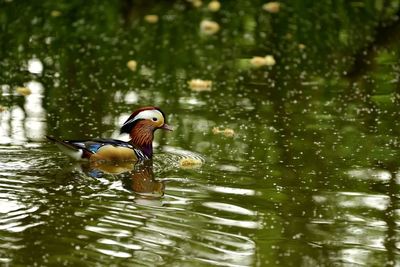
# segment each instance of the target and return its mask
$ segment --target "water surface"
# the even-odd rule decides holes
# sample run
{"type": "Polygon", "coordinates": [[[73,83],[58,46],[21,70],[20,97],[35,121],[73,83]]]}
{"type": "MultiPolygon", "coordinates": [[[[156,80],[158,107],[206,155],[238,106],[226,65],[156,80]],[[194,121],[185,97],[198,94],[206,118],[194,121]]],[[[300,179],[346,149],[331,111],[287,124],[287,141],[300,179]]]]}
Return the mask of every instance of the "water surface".
{"type": "Polygon", "coordinates": [[[100,1],[95,5],[82,5],[77,1],[42,2],[26,4],[7,0],[0,7],[1,33],[0,87],[0,261],[7,266],[137,266],[399,266],[398,202],[399,177],[399,52],[396,37],[400,32],[396,15],[400,6],[397,1],[385,6],[379,1],[320,3],[282,3],[279,13],[267,13],[259,1],[221,1],[221,11],[209,12],[206,1],[198,9],[187,1],[162,2],[100,1]],[[167,115],[168,123],[176,127],[174,132],[156,132],[154,161],[146,164],[116,166],[95,166],[71,161],[43,137],[47,134],[73,139],[116,136],[120,125],[134,109],[146,105],[159,105],[167,115]],[[220,31],[210,37],[198,32],[202,19],[210,19],[220,23],[220,31]],[[212,91],[192,92],[187,83],[192,79],[212,80],[212,91]],[[252,56],[274,55],[276,65],[257,68],[250,66],[252,56]],[[198,159],[201,164],[192,168],[182,166],[181,159],[198,159]],[[159,22],[150,25],[143,19],[146,14],[158,14],[159,22]],[[128,60],[136,60],[139,68],[133,73],[127,66],[128,60]],[[28,87],[31,94],[23,96],[17,87],[28,87]]]}

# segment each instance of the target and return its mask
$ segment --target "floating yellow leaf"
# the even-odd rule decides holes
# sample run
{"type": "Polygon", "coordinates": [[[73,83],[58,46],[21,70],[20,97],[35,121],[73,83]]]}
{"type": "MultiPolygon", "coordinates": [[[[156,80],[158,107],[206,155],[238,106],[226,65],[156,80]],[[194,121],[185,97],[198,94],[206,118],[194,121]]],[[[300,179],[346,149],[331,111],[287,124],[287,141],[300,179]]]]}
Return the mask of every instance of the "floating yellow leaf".
{"type": "Polygon", "coordinates": [[[145,21],[151,24],[153,24],[157,23],[159,19],[158,15],[150,14],[148,16],[147,14],[144,18],[145,21]]]}
{"type": "Polygon", "coordinates": [[[276,64],[276,62],[273,56],[269,55],[268,54],[265,58],[265,64],[268,66],[272,66],[276,64]]]}
{"type": "Polygon", "coordinates": [[[30,95],[32,93],[30,89],[26,87],[17,87],[16,90],[17,93],[21,95],[26,96],[30,95]]]}
{"type": "Polygon", "coordinates": [[[51,14],[52,17],[57,17],[61,16],[62,13],[60,11],[56,10],[52,10],[50,14],[51,14]]]}
{"type": "Polygon", "coordinates": [[[132,72],[136,71],[137,67],[137,62],[134,60],[129,60],[127,63],[127,67],[132,71],[134,71],[132,72]]]}
{"type": "Polygon", "coordinates": [[[254,57],[250,60],[251,65],[255,67],[260,67],[265,65],[265,58],[263,57],[256,56],[254,57]]]}
{"type": "Polygon", "coordinates": [[[193,79],[188,82],[188,84],[189,86],[192,91],[211,91],[212,85],[212,81],[209,80],[193,79]]]}
{"type": "Polygon", "coordinates": [[[200,159],[192,158],[184,158],[179,161],[179,163],[180,167],[186,169],[190,169],[199,168],[203,163],[200,159]]]}
{"type": "Polygon", "coordinates": [[[208,20],[202,20],[200,24],[200,29],[201,33],[205,34],[206,35],[212,35],[218,32],[220,28],[219,24],[216,22],[208,20]]]}
{"type": "Polygon", "coordinates": [[[188,2],[191,2],[193,6],[197,8],[201,7],[203,3],[202,2],[201,0],[192,0],[188,2]]]}
{"type": "Polygon", "coordinates": [[[280,10],[280,3],[278,2],[270,2],[265,4],[261,7],[266,11],[272,13],[278,13],[280,10]]]}
{"type": "Polygon", "coordinates": [[[234,130],[229,128],[225,128],[227,129],[224,129],[223,134],[227,137],[233,137],[235,134],[234,130]]]}
{"type": "Polygon", "coordinates": [[[208,4],[208,10],[210,10],[212,12],[218,12],[216,11],[220,10],[221,5],[219,1],[213,0],[208,4]]]}
{"type": "Polygon", "coordinates": [[[259,68],[257,67],[268,66],[272,66],[276,64],[276,62],[273,56],[269,55],[268,55],[264,57],[257,56],[253,57],[250,61],[250,64],[254,67],[259,68]]]}
{"type": "Polygon", "coordinates": [[[222,130],[218,127],[214,127],[212,130],[212,133],[215,134],[221,134],[221,132],[224,136],[229,137],[233,137],[235,135],[235,131],[234,130],[230,128],[226,128],[222,130]]]}
{"type": "Polygon", "coordinates": [[[214,134],[218,134],[222,131],[218,128],[220,127],[213,127],[212,132],[214,134]]]}
{"type": "Polygon", "coordinates": [[[303,50],[307,47],[303,44],[301,42],[298,46],[298,48],[301,50],[303,50]]]}

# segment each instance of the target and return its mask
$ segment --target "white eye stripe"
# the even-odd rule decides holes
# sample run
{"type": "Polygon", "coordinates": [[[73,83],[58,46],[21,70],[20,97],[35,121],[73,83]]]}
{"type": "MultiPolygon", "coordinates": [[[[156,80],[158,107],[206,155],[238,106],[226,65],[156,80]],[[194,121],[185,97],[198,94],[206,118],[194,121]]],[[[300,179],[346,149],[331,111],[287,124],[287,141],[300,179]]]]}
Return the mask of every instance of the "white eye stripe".
{"type": "Polygon", "coordinates": [[[133,119],[133,121],[137,120],[138,119],[153,119],[151,118],[156,117],[158,119],[162,118],[162,113],[160,111],[156,110],[145,110],[136,115],[133,119]]]}
{"type": "Polygon", "coordinates": [[[131,123],[137,120],[142,119],[148,119],[152,120],[152,118],[156,118],[159,120],[163,119],[163,116],[161,112],[157,110],[144,110],[139,113],[133,118],[130,120],[125,122],[124,125],[130,124],[131,123]]]}

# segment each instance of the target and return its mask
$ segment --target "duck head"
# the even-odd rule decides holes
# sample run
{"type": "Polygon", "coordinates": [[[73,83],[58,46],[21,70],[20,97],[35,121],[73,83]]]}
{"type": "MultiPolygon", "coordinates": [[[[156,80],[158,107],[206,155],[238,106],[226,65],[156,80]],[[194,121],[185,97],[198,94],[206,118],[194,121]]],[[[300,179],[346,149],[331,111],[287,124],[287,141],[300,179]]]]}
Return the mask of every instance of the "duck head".
{"type": "Polygon", "coordinates": [[[132,114],[125,122],[122,126],[120,132],[129,134],[131,139],[129,142],[134,146],[142,150],[147,157],[151,158],[153,153],[152,146],[152,142],[154,137],[154,133],[157,129],[161,129],[165,130],[172,131],[172,127],[171,127],[166,123],[166,119],[164,113],[157,107],[150,106],[141,108],[133,112],[132,114]]]}

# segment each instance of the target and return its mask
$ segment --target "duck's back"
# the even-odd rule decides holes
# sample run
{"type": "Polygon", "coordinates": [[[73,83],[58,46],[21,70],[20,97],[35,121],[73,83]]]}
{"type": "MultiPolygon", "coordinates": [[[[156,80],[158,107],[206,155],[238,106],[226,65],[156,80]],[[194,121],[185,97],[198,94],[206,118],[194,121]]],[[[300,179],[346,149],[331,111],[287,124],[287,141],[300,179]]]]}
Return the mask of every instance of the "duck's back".
{"type": "Polygon", "coordinates": [[[115,161],[134,161],[147,159],[146,155],[139,149],[136,148],[129,143],[121,140],[113,139],[102,139],[80,140],[60,140],[53,137],[48,136],[47,138],[55,142],[60,148],[64,152],[68,155],[77,160],[84,159],[96,160],[115,161]]]}

